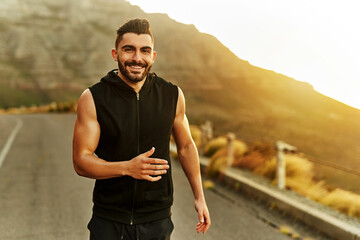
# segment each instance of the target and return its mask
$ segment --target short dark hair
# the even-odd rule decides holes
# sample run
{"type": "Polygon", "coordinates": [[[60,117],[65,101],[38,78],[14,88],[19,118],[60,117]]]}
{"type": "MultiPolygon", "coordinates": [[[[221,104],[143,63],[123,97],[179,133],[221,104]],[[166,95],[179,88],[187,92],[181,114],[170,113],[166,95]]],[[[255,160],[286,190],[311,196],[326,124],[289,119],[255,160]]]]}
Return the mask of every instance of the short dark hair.
{"type": "Polygon", "coordinates": [[[127,33],[135,33],[139,35],[142,34],[146,34],[150,35],[153,43],[154,43],[154,39],[150,28],[150,24],[148,20],[146,19],[140,19],[136,18],[138,19],[130,19],[126,21],[123,25],[119,27],[117,31],[117,35],[115,43],[115,49],[117,49],[119,44],[122,39],[123,35],[127,33]]]}

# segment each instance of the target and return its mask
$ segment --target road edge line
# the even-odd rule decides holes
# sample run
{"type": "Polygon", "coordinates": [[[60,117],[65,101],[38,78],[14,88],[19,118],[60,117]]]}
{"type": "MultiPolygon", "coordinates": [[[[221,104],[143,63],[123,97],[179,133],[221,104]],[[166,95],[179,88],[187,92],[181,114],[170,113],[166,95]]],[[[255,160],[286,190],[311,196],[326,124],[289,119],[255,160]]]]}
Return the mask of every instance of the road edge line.
{"type": "Polygon", "coordinates": [[[23,124],[22,120],[18,119],[16,119],[16,123],[17,122],[15,127],[12,131],[5,144],[2,150],[1,149],[0,158],[0,169],[12,145],[13,141],[14,141],[17,134],[21,128],[23,124]]]}

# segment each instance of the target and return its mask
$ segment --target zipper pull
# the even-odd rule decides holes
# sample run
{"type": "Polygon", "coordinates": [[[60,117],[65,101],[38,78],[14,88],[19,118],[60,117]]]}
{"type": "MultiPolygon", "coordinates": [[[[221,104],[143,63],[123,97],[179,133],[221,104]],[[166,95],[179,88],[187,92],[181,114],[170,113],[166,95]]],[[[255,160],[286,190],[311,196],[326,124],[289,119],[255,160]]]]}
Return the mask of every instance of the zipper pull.
{"type": "Polygon", "coordinates": [[[139,93],[138,92],[136,93],[137,99],[139,102],[140,97],[139,93]]]}

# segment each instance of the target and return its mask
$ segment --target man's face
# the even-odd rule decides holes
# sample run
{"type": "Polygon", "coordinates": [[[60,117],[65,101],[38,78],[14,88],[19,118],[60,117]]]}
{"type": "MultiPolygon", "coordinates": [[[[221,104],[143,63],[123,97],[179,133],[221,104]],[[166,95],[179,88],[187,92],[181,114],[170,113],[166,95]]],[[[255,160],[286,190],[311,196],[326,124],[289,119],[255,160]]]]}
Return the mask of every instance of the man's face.
{"type": "Polygon", "coordinates": [[[115,61],[118,61],[119,73],[120,77],[124,80],[134,83],[140,82],[145,79],[147,75],[150,71],[156,56],[156,52],[153,51],[153,43],[150,35],[146,34],[125,33],[123,37],[118,46],[117,50],[113,49],[113,57],[115,61]]]}

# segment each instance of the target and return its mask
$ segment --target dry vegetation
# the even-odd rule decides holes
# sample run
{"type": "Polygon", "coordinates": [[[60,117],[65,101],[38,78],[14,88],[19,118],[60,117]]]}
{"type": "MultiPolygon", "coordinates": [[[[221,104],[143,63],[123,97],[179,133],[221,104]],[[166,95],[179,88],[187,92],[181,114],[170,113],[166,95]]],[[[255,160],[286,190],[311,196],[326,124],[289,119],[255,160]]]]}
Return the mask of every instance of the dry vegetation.
{"type": "MultiPolygon", "coordinates": [[[[355,193],[337,188],[333,188],[329,186],[323,181],[316,179],[314,169],[313,163],[299,154],[285,154],[286,168],[286,188],[295,191],[303,196],[333,208],[348,215],[360,218],[360,195],[355,193]]],[[[257,142],[248,148],[245,143],[239,140],[234,140],[234,158],[233,167],[238,167],[249,170],[256,174],[263,176],[271,180],[273,184],[276,184],[276,153],[272,144],[257,142]]],[[[227,163],[226,156],[227,156],[226,141],[226,137],[219,137],[210,141],[205,147],[205,155],[211,158],[207,171],[208,176],[216,176],[222,172],[227,163]]]]}
{"type": "Polygon", "coordinates": [[[21,114],[40,113],[44,113],[59,112],[57,113],[64,112],[76,112],[77,103],[76,101],[72,101],[70,102],[52,102],[51,104],[47,104],[38,106],[34,105],[30,107],[26,107],[24,106],[16,108],[0,109],[0,114],[21,114]]]}

